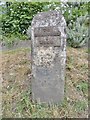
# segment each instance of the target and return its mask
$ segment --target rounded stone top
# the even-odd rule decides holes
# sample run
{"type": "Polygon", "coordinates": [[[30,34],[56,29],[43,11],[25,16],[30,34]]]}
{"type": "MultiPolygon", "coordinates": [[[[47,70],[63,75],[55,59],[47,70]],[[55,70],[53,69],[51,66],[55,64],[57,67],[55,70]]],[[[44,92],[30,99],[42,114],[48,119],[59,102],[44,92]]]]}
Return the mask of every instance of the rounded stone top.
{"type": "Polygon", "coordinates": [[[39,13],[33,18],[31,26],[34,27],[40,27],[51,26],[55,26],[66,27],[66,22],[63,16],[60,12],[61,11],[57,11],[53,10],[52,11],[42,12],[39,13]]]}

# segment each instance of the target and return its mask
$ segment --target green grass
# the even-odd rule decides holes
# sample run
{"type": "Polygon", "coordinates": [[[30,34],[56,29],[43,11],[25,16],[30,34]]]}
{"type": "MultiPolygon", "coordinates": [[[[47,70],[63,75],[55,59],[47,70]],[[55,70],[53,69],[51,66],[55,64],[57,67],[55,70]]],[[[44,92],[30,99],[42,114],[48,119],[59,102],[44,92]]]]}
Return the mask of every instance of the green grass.
{"type": "Polygon", "coordinates": [[[75,111],[80,112],[85,111],[86,107],[87,109],[87,105],[86,101],[76,101],[74,105],[74,107],[75,111]]]}
{"type": "Polygon", "coordinates": [[[3,117],[11,117],[20,118],[18,117],[25,118],[62,118],[66,117],[67,118],[82,117],[82,118],[88,114],[87,109],[88,101],[87,103],[88,91],[88,82],[87,77],[88,73],[88,68],[84,66],[87,66],[86,49],[79,49],[67,48],[67,57],[66,70],[65,89],[65,94],[64,99],[62,103],[54,104],[47,104],[37,103],[31,100],[31,84],[27,76],[31,74],[31,69],[27,66],[30,66],[30,58],[29,60],[27,56],[31,54],[28,53],[32,50],[30,49],[19,49],[11,51],[3,52],[2,57],[2,68],[3,78],[5,79],[3,82],[3,109],[4,109],[3,113],[3,117]],[[9,74],[14,73],[11,75],[9,74]],[[85,59],[84,60],[84,61],[81,60],[85,59]],[[8,88],[6,87],[9,86],[8,88]]]}
{"type": "Polygon", "coordinates": [[[0,51],[0,53],[5,54],[12,54],[22,51],[23,52],[27,52],[31,51],[31,48],[18,48],[14,50],[2,51],[0,51]]]}
{"type": "Polygon", "coordinates": [[[78,83],[76,87],[78,91],[82,91],[84,95],[88,92],[88,82],[82,81],[78,83]]]}
{"type": "Polygon", "coordinates": [[[14,42],[22,40],[28,40],[28,36],[23,34],[17,33],[18,34],[13,34],[1,35],[0,37],[0,41],[4,41],[6,46],[9,48],[13,46],[14,42]]]}

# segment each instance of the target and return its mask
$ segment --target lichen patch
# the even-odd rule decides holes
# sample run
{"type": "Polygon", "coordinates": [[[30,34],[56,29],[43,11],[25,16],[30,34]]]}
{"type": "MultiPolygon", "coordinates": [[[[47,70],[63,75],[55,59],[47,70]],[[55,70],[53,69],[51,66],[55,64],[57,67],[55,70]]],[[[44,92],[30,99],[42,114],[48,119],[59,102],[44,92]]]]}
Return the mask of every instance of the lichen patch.
{"type": "Polygon", "coordinates": [[[53,61],[55,57],[55,53],[52,47],[44,48],[46,47],[40,47],[39,49],[38,47],[37,57],[36,55],[35,62],[34,60],[35,65],[39,66],[48,67],[53,66],[53,61]]]}

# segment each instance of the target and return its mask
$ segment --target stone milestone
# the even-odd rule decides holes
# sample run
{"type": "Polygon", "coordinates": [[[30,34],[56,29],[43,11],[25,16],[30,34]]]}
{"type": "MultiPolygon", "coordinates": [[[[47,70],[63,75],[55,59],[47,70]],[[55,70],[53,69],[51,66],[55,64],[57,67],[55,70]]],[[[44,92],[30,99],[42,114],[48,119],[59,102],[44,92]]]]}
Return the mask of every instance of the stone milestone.
{"type": "Polygon", "coordinates": [[[57,103],[62,101],[64,97],[64,88],[65,70],[66,52],[66,23],[64,18],[62,14],[58,11],[49,11],[47,12],[43,12],[39,13],[33,18],[31,26],[31,34],[32,50],[32,54],[31,52],[32,58],[32,76],[33,74],[32,81],[32,96],[33,100],[38,102],[53,103],[57,103]]]}

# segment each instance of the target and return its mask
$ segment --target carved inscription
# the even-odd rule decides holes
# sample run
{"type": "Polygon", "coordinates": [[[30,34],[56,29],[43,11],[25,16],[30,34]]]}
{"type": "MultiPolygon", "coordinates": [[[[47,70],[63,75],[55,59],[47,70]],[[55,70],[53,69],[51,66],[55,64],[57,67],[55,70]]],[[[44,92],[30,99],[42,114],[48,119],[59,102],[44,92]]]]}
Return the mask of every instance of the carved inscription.
{"type": "Polygon", "coordinates": [[[60,30],[59,32],[58,27],[52,26],[48,26],[50,27],[39,27],[34,29],[34,36],[37,37],[51,36],[60,36],[60,30]]]}
{"type": "Polygon", "coordinates": [[[61,46],[60,36],[46,36],[44,37],[38,37],[34,38],[36,39],[37,46],[45,46],[46,47],[50,46],[59,47],[61,46]]]}
{"type": "Polygon", "coordinates": [[[42,28],[44,27],[38,27],[40,28],[35,28],[34,32],[36,33],[34,35],[36,40],[37,46],[47,46],[45,47],[49,46],[53,46],[56,47],[54,46],[59,47],[61,46],[60,43],[61,43],[60,40],[60,30],[59,32],[58,27],[46,27],[42,28]]]}

